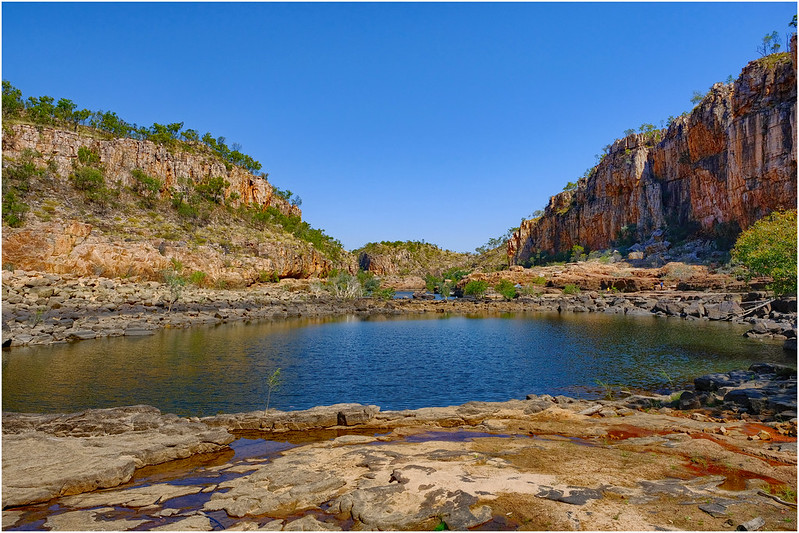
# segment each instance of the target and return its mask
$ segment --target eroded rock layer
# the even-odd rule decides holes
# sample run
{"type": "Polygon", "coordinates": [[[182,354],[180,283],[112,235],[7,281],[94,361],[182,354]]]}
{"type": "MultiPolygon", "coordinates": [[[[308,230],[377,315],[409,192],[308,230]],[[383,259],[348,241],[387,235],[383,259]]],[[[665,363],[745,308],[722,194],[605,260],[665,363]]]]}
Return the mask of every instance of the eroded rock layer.
{"type": "Polygon", "coordinates": [[[208,178],[222,177],[231,184],[225,192],[226,201],[235,207],[241,204],[276,208],[286,215],[301,216],[301,210],[275,193],[275,189],[266,179],[252,174],[242,168],[234,166],[227,168],[222,160],[212,156],[180,149],[172,149],[150,141],[121,138],[107,140],[93,138],[79,133],[54,128],[13,123],[5,128],[3,138],[3,156],[9,158],[18,158],[25,149],[38,151],[44,160],[53,161],[57,170],[56,174],[66,181],[78,159],[78,152],[81,147],[89,148],[97,153],[110,181],[131,187],[135,183],[130,171],[138,169],[163,181],[161,191],[165,198],[171,188],[176,187],[180,180],[189,180],[193,183],[199,183],[208,178]]]}
{"type": "Polygon", "coordinates": [[[780,54],[751,62],[732,85],[716,84],[689,116],[676,119],[659,141],[653,134],[633,134],[616,141],[588,179],[580,181],[577,189],[553,196],[542,217],[524,221],[508,242],[508,255],[513,264],[522,264],[539,251],[558,253],[579,245],[594,250],[612,247],[624,227],[634,227],[634,234],[639,240],[659,228],[678,227],[710,237],[745,228],[774,210],[795,209],[797,201],[796,128],[796,55],[780,54]]]}

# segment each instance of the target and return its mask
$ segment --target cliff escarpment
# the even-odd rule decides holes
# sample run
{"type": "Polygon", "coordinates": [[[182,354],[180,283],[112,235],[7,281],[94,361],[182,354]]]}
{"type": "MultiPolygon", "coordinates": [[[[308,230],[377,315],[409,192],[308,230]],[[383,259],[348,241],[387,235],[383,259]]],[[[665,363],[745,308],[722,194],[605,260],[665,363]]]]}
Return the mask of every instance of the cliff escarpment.
{"type": "Polygon", "coordinates": [[[797,208],[796,129],[796,58],[788,53],[769,56],[750,63],[733,84],[715,84],[700,104],[688,115],[675,119],[665,131],[633,134],[614,142],[605,156],[586,179],[580,179],[576,188],[553,196],[541,217],[524,221],[508,242],[507,251],[511,264],[523,264],[540,252],[552,254],[566,251],[577,245],[594,251],[617,245],[621,237],[641,241],[658,229],[675,232],[682,235],[710,238],[744,229],[773,210],[797,208]]]}
{"type": "Polygon", "coordinates": [[[197,184],[209,178],[222,177],[230,184],[224,191],[225,200],[233,206],[250,205],[264,208],[272,206],[289,216],[301,216],[300,209],[275,193],[275,188],[264,178],[254,175],[239,166],[226,165],[221,159],[196,151],[192,151],[192,145],[184,142],[182,148],[175,148],[145,140],[122,138],[105,139],[57,128],[12,123],[4,128],[2,146],[4,158],[18,159],[24,150],[33,150],[39,154],[43,163],[48,162],[54,172],[54,176],[66,181],[78,160],[78,153],[81,148],[87,148],[97,153],[109,180],[123,187],[136,185],[131,171],[138,169],[161,180],[160,197],[167,198],[170,190],[179,188],[187,183],[197,184]]]}
{"type": "Polygon", "coordinates": [[[354,259],[334,240],[301,220],[301,211],[264,178],[214,156],[197,143],[163,145],[146,140],[110,138],[88,128],[76,132],[57,127],[5,123],[3,130],[3,211],[2,260],[4,268],[79,275],[163,281],[165,272],[191,279],[200,286],[236,287],[279,278],[303,278],[326,275],[333,269],[353,269],[354,259]]]}

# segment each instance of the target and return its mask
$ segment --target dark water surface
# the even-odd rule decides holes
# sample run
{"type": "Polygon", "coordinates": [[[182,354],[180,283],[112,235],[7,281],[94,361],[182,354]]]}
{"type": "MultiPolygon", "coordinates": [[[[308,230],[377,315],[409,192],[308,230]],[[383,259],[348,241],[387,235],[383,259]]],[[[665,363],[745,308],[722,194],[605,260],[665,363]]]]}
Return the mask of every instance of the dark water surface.
{"type": "Polygon", "coordinates": [[[2,408],[6,411],[41,412],[70,412],[88,408],[148,404],[183,416],[263,410],[266,398],[266,378],[275,368],[282,368],[283,386],[271,395],[271,407],[288,410],[345,402],[375,404],[386,410],[462,404],[468,401],[499,401],[546,393],[590,398],[602,396],[602,383],[651,390],[688,383],[700,374],[748,367],[752,362],[767,361],[793,364],[779,343],[750,340],[741,336],[747,327],[727,323],[646,317],[625,317],[590,314],[519,314],[472,317],[372,318],[302,319],[157,332],[154,336],[104,339],[60,345],[4,350],[2,361],[2,408]]]}

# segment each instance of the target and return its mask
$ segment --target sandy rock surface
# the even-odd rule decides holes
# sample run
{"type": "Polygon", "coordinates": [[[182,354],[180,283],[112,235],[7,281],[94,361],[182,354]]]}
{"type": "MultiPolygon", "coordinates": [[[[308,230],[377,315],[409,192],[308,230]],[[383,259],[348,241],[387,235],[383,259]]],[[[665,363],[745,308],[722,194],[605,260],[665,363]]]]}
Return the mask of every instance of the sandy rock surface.
{"type": "Polygon", "coordinates": [[[148,406],[135,406],[122,408],[97,409],[69,415],[29,415],[14,413],[3,413],[2,464],[3,507],[16,506],[45,501],[59,496],[82,493],[96,489],[116,486],[129,480],[137,467],[163,463],[201,453],[209,453],[225,448],[234,438],[227,431],[182,419],[174,415],[162,415],[159,410],[148,406]]]}

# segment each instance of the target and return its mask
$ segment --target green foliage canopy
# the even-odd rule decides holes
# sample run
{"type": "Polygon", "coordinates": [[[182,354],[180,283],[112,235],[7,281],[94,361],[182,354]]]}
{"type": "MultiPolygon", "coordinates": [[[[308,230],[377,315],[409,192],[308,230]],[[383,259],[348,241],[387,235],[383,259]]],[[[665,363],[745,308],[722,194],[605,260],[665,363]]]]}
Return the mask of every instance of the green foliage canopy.
{"type": "Polygon", "coordinates": [[[463,295],[469,295],[474,296],[478,298],[482,298],[487,290],[488,288],[488,282],[481,280],[472,280],[467,282],[463,289],[463,295]]]}
{"type": "Polygon", "coordinates": [[[507,300],[511,300],[517,297],[518,293],[516,288],[514,284],[509,280],[503,279],[494,286],[494,289],[500,294],[507,300]]]}
{"type": "Polygon", "coordinates": [[[777,296],[797,292],[797,214],[796,209],[782,212],[776,211],[755,223],[741,234],[731,252],[734,261],[745,267],[748,280],[753,276],[769,276],[774,280],[770,287],[777,296]]]}

